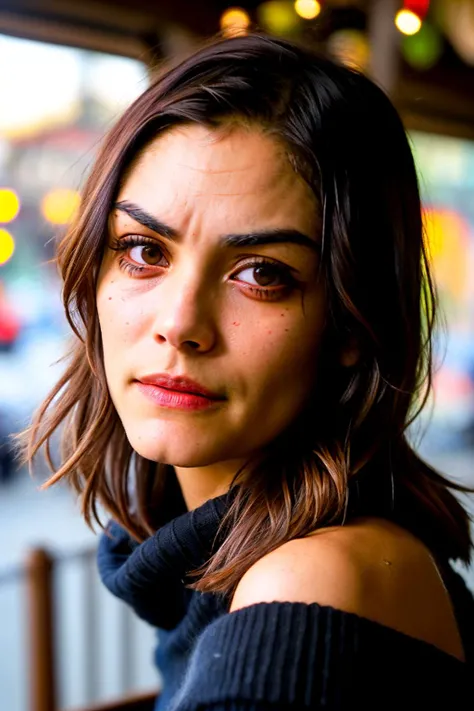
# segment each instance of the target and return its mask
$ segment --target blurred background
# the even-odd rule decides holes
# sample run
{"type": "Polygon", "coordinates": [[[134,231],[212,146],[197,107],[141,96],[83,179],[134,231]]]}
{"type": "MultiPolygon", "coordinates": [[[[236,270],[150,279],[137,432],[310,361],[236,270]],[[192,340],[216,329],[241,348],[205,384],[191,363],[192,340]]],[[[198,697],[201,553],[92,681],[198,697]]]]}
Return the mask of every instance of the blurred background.
{"type": "MultiPolygon", "coordinates": [[[[220,31],[231,34],[259,28],[276,35],[302,40],[365,72],[386,89],[400,111],[409,132],[420,177],[427,235],[447,327],[437,337],[438,360],[432,402],[413,434],[423,455],[446,475],[474,486],[474,0],[267,0],[248,0],[235,7],[223,0],[1,0],[0,13],[0,705],[2,711],[64,711],[158,686],[152,660],[154,631],[134,619],[98,585],[94,564],[95,535],[82,522],[75,499],[63,484],[45,492],[38,491],[47,471],[40,465],[33,481],[14,461],[9,436],[23,427],[59,374],[68,331],[62,312],[60,286],[53,259],[55,238],[66,228],[79,202],[79,191],[104,133],[120,113],[147,85],[151,73],[163,59],[188,53],[201,40],[220,31]]],[[[461,570],[474,589],[474,571],[461,570]]]]}

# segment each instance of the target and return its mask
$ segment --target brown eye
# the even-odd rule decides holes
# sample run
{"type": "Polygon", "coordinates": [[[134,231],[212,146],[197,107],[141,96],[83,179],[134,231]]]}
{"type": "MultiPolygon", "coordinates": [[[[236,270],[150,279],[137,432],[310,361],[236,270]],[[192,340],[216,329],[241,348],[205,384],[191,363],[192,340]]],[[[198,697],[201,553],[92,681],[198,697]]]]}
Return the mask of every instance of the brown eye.
{"type": "Polygon", "coordinates": [[[281,286],[283,284],[287,283],[283,270],[276,265],[267,263],[246,267],[238,275],[238,281],[246,283],[252,286],[267,287],[281,286]]]}
{"type": "Polygon", "coordinates": [[[130,258],[138,264],[153,266],[158,266],[163,259],[163,254],[159,246],[151,245],[141,245],[133,247],[130,251],[130,258]]]}
{"type": "Polygon", "coordinates": [[[280,276],[275,268],[270,265],[266,264],[254,268],[254,278],[256,283],[260,286],[273,286],[280,283],[281,279],[281,274],[280,276]]]}

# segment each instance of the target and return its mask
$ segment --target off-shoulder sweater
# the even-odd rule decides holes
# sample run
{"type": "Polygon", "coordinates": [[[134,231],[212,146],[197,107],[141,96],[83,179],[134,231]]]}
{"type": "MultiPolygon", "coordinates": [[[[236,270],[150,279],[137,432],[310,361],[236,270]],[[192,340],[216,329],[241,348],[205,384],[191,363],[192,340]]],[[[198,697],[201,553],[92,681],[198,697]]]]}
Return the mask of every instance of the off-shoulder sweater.
{"type": "Polygon", "coordinates": [[[209,558],[219,524],[228,504],[227,496],[221,496],[196,509],[175,517],[144,542],[138,545],[116,522],[111,522],[99,541],[98,564],[102,581],[111,592],[131,606],[140,617],[158,629],[157,664],[163,679],[163,687],[155,711],[299,711],[324,709],[328,711],[406,709],[451,711],[474,708],[474,601],[461,576],[448,566],[445,579],[463,640],[466,662],[462,662],[432,645],[374,621],[329,606],[289,602],[258,603],[229,613],[230,601],[222,596],[190,590],[186,586],[188,572],[197,568],[209,558]]]}

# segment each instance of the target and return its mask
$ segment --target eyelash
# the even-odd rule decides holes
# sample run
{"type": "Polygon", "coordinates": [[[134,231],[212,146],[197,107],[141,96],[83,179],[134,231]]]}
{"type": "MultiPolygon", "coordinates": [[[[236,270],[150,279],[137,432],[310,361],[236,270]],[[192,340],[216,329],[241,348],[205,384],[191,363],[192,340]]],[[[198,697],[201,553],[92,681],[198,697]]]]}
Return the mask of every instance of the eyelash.
{"type": "MultiPolygon", "coordinates": [[[[146,271],[146,267],[135,264],[131,262],[126,258],[125,253],[130,249],[134,247],[141,246],[145,247],[150,246],[159,249],[164,257],[164,251],[161,245],[157,240],[138,235],[128,235],[122,238],[114,240],[110,247],[114,251],[123,253],[119,260],[119,267],[133,276],[137,276],[146,271]]],[[[151,264],[150,268],[154,268],[151,264]]]]}
{"type": "MultiPolygon", "coordinates": [[[[298,286],[298,282],[289,268],[282,264],[262,257],[254,257],[251,261],[239,266],[238,274],[247,269],[268,265],[275,269],[276,275],[280,277],[283,283],[277,287],[258,287],[238,280],[234,280],[244,286],[246,291],[263,300],[277,300],[286,297],[298,286]]],[[[125,254],[129,249],[139,246],[151,246],[160,250],[166,260],[165,252],[158,240],[138,235],[128,235],[119,239],[115,239],[109,248],[114,251],[123,253],[119,260],[119,267],[133,276],[138,277],[148,271],[147,267],[132,263],[125,254]]],[[[150,269],[154,270],[154,265],[150,265],[150,269]]]]}

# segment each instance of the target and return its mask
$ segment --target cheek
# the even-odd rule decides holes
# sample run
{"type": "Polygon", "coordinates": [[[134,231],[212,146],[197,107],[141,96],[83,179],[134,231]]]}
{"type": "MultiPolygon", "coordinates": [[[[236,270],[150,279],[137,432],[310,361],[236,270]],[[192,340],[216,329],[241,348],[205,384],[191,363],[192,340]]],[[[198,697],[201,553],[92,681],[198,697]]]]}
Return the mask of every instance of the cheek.
{"type": "Polygon", "coordinates": [[[248,319],[243,323],[238,320],[232,320],[231,327],[233,344],[243,364],[252,364],[252,373],[264,381],[271,382],[289,377],[294,381],[309,373],[313,374],[323,330],[323,320],[321,310],[305,314],[299,309],[284,307],[273,310],[273,314],[260,314],[260,318],[248,319]]]}
{"type": "Polygon", "coordinates": [[[112,279],[111,281],[100,286],[97,293],[97,308],[105,357],[113,351],[114,356],[120,356],[121,352],[137,341],[143,329],[145,317],[143,308],[132,298],[127,298],[123,291],[112,279]]]}

